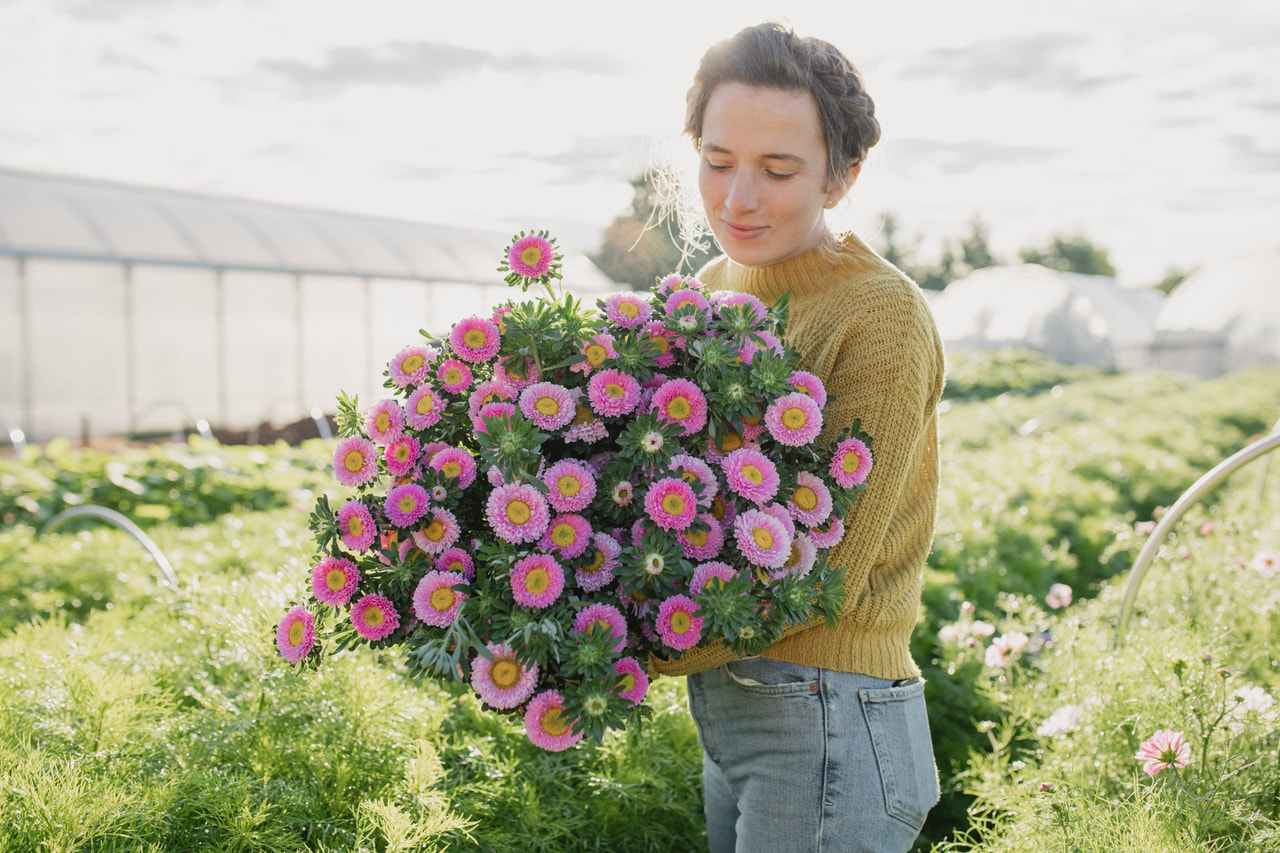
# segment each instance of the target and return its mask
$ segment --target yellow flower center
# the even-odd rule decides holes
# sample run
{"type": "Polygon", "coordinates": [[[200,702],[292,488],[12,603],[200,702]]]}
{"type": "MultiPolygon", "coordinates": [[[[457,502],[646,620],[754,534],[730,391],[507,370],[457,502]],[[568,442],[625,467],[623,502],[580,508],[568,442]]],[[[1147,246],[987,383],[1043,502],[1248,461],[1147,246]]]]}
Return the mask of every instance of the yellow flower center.
{"type": "Polygon", "coordinates": [[[560,405],[554,398],[547,396],[537,398],[535,404],[535,408],[545,416],[551,417],[557,415],[560,410],[560,405]]]}
{"type": "Polygon", "coordinates": [[[387,412],[380,412],[375,419],[375,426],[380,431],[385,431],[389,429],[391,425],[391,419],[387,412]]]}
{"type": "Polygon", "coordinates": [[[807,396],[812,396],[810,391],[808,387],[801,385],[799,386],[795,386],[795,390],[807,396]]]}
{"type": "Polygon", "coordinates": [[[798,543],[793,542],[786,565],[790,567],[796,566],[799,562],[802,556],[798,543]]]}
{"type": "Polygon", "coordinates": [[[793,493],[792,500],[796,506],[805,511],[811,511],[817,506],[818,502],[817,496],[813,489],[807,486],[799,486],[793,493]]]}
{"type": "Polygon", "coordinates": [[[295,646],[299,645],[303,642],[305,631],[304,624],[300,620],[294,622],[290,627],[288,633],[288,641],[291,646],[295,646]]]}
{"type": "Polygon", "coordinates": [[[688,632],[691,627],[691,618],[687,612],[681,610],[677,610],[671,614],[670,622],[670,626],[674,634],[682,635],[688,632]]]}
{"type": "Polygon", "coordinates": [[[558,737],[565,734],[569,731],[569,726],[563,717],[562,708],[557,706],[547,710],[542,716],[541,721],[541,726],[544,732],[553,737],[558,737]]]}
{"type": "Polygon", "coordinates": [[[396,447],[394,454],[397,461],[401,462],[405,462],[410,458],[411,452],[409,446],[403,444],[396,447]]]}
{"type": "Polygon", "coordinates": [[[344,456],[344,467],[350,473],[354,474],[359,472],[363,469],[365,462],[365,457],[362,451],[358,450],[351,450],[344,456]]]}
{"type": "Polygon", "coordinates": [[[325,577],[325,582],[328,589],[335,592],[344,588],[347,582],[347,575],[341,568],[330,568],[325,577]]]}
{"type": "Polygon", "coordinates": [[[678,420],[682,420],[688,418],[692,413],[692,408],[686,397],[676,397],[667,404],[667,415],[673,419],[678,420]]]}
{"type": "Polygon", "coordinates": [[[414,510],[417,505],[417,503],[414,497],[410,495],[404,495],[398,502],[398,507],[400,511],[406,514],[414,510]]]}
{"type": "Polygon", "coordinates": [[[528,572],[525,576],[524,584],[527,591],[533,594],[537,595],[546,591],[550,584],[550,576],[546,569],[541,567],[536,567],[528,572]]]}
{"type": "Polygon", "coordinates": [[[639,306],[633,302],[629,301],[623,301],[618,306],[618,312],[628,318],[635,318],[639,316],[640,310],[639,306]]]}
{"type": "Polygon", "coordinates": [[[452,608],[456,600],[456,595],[455,591],[447,587],[439,587],[432,591],[429,601],[431,607],[438,612],[445,612],[452,608]]]}
{"type": "Polygon", "coordinates": [[[454,385],[460,383],[461,379],[461,372],[456,368],[449,368],[445,373],[444,380],[447,385],[454,385]]]}
{"type": "Polygon", "coordinates": [[[381,625],[385,619],[385,615],[382,609],[375,606],[366,610],[364,618],[367,624],[372,627],[377,627],[381,625]]]}
{"type": "Polygon", "coordinates": [[[612,399],[616,399],[621,398],[624,394],[624,389],[619,383],[607,383],[605,389],[606,395],[612,399]]]}
{"type": "Polygon", "coordinates": [[[621,685],[621,693],[627,693],[635,689],[636,684],[636,680],[633,673],[627,673],[622,676],[621,685]]]}
{"type": "Polygon", "coordinates": [[[445,478],[455,478],[459,477],[462,471],[462,466],[457,461],[451,461],[444,464],[440,469],[445,478]]]}
{"type": "Polygon", "coordinates": [[[521,500],[512,500],[507,505],[505,511],[506,518],[512,523],[518,525],[522,525],[528,522],[531,517],[531,508],[527,503],[521,500]]]}
{"type": "Polygon", "coordinates": [[[842,469],[845,473],[854,474],[861,463],[861,460],[857,453],[851,451],[845,455],[842,461],[842,469]]]}
{"type": "Polygon", "coordinates": [[[608,632],[612,632],[612,627],[608,621],[603,619],[596,619],[590,626],[591,629],[598,627],[608,632]]]}
{"type": "Polygon", "coordinates": [[[509,690],[517,685],[522,674],[522,669],[515,659],[503,657],[494,661],[490,670],[490,681],[501,690],[509,690]]]}
{"type": "Polygon", "coordinates": [[[727,511],[727,505],[721,497],[717,496],[713,500],[711,508],[711,515],[718,521],[723,519],[727,511]]]}
{"type": "Polygon", "coordinates": [[[486,337],[483,331],[479,329],[471,329],[466,332],[463,337],[464,344],[473,349],[477,349],[483,347],[486,342],[486,337]]]}
{"type": "Polygon", "coordinates": [[[677,310],[686,306],[693,305],[696,309],[696,303],[689,299],[685,298],[676,305],[677,310]]]}
{"type": "Polygon", "coordinates": [[[752,537],[756,545],[763,550],[771,550],[775,542],[770,532],[763,528],[755,528],[752,532],[752,537]]]}
{"type": "Polygon", "coordinates": [[[805,412],[801,409],[797,407],[788,407],[782,414],[780,420],[785,427],[792,430],[798,430],[804,428],[808,422],[808,418],[805,412]]]}
{"type": "Polygon", "coordinates": [[[708,540],[708,532],[704,530],[691,530],[686,533],[686,538],[690,544],[696,547],[700,547],[705,546],[708,540]]]}
{"type": "Polygon", "coordinates": [[[354,516],[348,520],[348,531],[350,535],[358,537],[364,532],[364,524],[360,517],[354,516]]]}
{"type": "Polygon", "coordinates": [[[572,546],[576,541],[577,535],[575,530],[571,524],[562,522],[558,524],[553,528],[551,536],[553,542],[557,545],[563,548],[572,546]]]}
{"type": "Polygon", "coordinates": [[[591,409],[579,403],[575,405],[575,416],[573,422],[574,425],[590,422],[595,420],[595,416],[591,409]]]}
{"type": "Polygon", "coordinates": [[[680,495],[673,493],[669,493],[663,497],[661,505],[664,511],[671,515],[680,515],[685,510],[685,504],[684,500],[680,495]]]}
{"type": "Polygon", "coordinates": [[[601,550],[597,548],[592,562],[583,566],[578,570],[586,574],[593,574],[601,569],[605,561],[605,553],[601,550]]]}
{"type": "Polygon", "coordinates": [[[526,365],[517,363],[513,363],[505,368],[508,375],[513,378],[519,380],[523,379],[526,374],[526,365]]]}
{"type": "Polygon", "coordinates": [[[655,335],[650,338],[650,342],[657,350],[659,355],[666,354],[669,350],[670,345],[665,336],[659,335],[655,335]]]}
{"type": "Polygon", "coordinates": [[[759,425],[761,419],[759,415],[754,415],[749,417],[744,418],[744,423],[751,425],[759,425]]]}
{"type": "Polygon", "coordinates": [[[542,251],[538,246],[529,246],[522,251],[521,256],[521,262],[528,267],[536,267],[541,261],[543,256],[542,251]]]}
{"type": "Polygon", "coordinates": [[[741,474],[743,478],[756,485],[760,485],[764,479],[764,475],[756,466],[747,464],[743,466],[741,470],[741,474]]]}
{"type": "Polygon", "coordinates": [[[567,497],[571,497],[575,496],[581,491],[582,485],[576,476],[568,475],[564,475],[557,479],[557,489],[560,495],[567,497]]]}
{"type": "Polygon", "coordinates": [[[585,353],[587,363],[592,367],[599,367],[603,362],[607,356],[607,349],[603,346],[599,344],[591,344],[586,347],[585,353]]]}
{"type": "Polygon", "coordinates": [[[447,570],[453,572],[461,573],[465,574],[466,570],[465,564],[459,560],[455,560],[448,564],[447,570]]]}
{"type": "Polygon", "coordinates": [[[443,522],[438,519],[433,519],[423,532],[424,536],[433,542],[439,542],[446,536],[446,528],[443,522]]]}
{"type": "Polygon", "coordinates": [[[415,406],[416,413],[420,415],[425,415],[431,413],[435,407],[435,401],[432,395],[428,394],[424,394],[417,402],[415,406]]]}
{"type": "Polygon", "coordinates": [[[414,353],[408,356],[401,362],[401,371],[406,374],[411,375],[421,369],[424,365],[426,360],[423,355],[414,353]]]}
{"type": "Polygon", "coordinates": [[[743,446],[743,440],[741,436],[733,432],[722,435],[720,449],[726,453],[739,449],[743,446]]]}

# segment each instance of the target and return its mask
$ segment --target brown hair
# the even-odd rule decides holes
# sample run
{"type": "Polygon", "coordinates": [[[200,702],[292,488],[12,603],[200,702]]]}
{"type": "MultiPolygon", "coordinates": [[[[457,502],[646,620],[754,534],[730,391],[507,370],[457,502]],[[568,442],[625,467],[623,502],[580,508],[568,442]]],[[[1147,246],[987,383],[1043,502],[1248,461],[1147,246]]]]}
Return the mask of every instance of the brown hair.
{"type": "Polygon", "coordinates": [[[702,58],[687,96],[685,132],[692,137],[695,147],[700,148],[705,111],[713,90],[722,83],[737,82],[752,87],[811,92],[817,104],[827,151],[826,186],[842,185],[849,169],[861,162],[880,137],[880,126],[874,114],[874,102],[866,92],[860,71],[836,47],[818,38],[796,36],[793,31],[777,23],[764,23],[741,31],[711,47],[702,58]]]}

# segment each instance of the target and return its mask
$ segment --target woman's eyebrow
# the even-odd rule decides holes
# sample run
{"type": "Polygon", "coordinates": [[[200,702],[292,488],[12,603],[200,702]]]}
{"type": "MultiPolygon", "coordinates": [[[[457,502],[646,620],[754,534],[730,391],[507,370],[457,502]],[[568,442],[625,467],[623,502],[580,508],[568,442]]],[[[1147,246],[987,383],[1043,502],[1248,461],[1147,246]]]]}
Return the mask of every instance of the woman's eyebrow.
{"type": "MultiPolygon", "coordinates": [[[[806,159],[797,155],[789,153],[767,153],[762,155],[762,159],[781,160],[792,162],[803,165],[808,163],[806,159]]],[[[705,143],[703,146],[704,149],[715,153],[732,154],[733,152],[726,148],[712,143],[705,143]]]]}

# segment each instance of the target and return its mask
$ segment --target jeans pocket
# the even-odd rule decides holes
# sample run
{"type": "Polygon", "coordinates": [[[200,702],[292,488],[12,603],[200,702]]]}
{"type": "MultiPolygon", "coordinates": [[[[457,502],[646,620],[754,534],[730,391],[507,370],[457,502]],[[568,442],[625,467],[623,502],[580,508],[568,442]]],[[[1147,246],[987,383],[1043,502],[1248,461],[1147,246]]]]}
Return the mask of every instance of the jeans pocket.
{"type": "Polygon", "coordinates": [[[819,672],[817,668],[759,657],[752,657],[727,662],[724,666],[725,673],[735,686],[747,692],[762,696],[784,697],[816,694],[820,692],[819,672]]]}
{"type": "Polygon", "coordinates": [[[901,686],[858,691],[879,769],[887,813],[918,831],[922,826],[927,813],[939,799],[940,792],[924,700],[924,682],[920,680],[901,686]]]}

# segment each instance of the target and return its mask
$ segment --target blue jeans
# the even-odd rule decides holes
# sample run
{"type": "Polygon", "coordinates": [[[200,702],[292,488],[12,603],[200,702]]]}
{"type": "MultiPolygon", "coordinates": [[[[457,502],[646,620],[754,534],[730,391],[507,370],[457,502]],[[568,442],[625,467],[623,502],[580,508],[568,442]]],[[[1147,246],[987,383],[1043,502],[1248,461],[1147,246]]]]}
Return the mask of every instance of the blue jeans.
{"type": "Polygon", "coordinates": [[[901,853],[910,849],[939,793],[921,679],[899,686],[882,679],[754,657],[688,676],[689,705],[703,747],[705,808],[711,853],[844,853],[901,853]]]}

